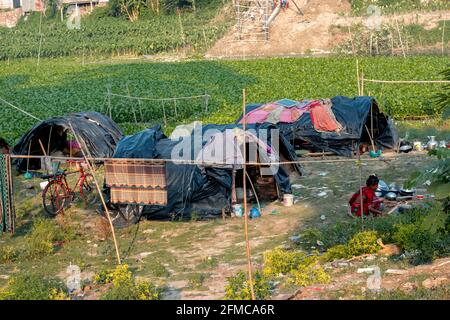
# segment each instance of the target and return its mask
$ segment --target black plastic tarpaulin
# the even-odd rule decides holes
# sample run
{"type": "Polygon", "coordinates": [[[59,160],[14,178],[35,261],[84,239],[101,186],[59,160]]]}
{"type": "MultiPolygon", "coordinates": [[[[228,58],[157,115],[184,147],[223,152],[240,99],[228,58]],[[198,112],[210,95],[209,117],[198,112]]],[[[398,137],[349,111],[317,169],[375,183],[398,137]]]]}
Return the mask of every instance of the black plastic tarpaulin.
{"type": "MultiPolygon", "coordinates": [[[[104,158],[112,156],[116,148],[117,144],[122,138],[123,134],[118,126],[108,117],[97,112],[81,112],[48,119],[41,122],[32,127],[27,133],[23,135],[19,141],[14,147],[12,153],[16,155],[28,155],[29,150],[31,155],[44,155],[39,143],[39,139],[45,148],[51,153],[53,151],[61,151],[66,147],[67,139],[67,133],[71,131],[70,124],[86,149],[90,156],[98,158],[104,158]]],[[[17,159],[16,164],[20,172],[26,170],[27,164],[27,160],[23,159],[17,159]]],[[[29,168],[35,170],[40,168],[40,161],[36,159],[29,159],[29,168]]]]}
{"type": "MultiPolygon", "coordinates": [[[[181,163],[174,161],[166,161],[167,205],[146,205],[143,210],[143,215],[150,219],[190,219],[193,213],[200,217],[215,216],[221,214],[222,207],[229,210],[231,203],[232,173],[231,169],[218,166],[203,166],[192,164],[181,163]]],[[[122,158],[173,159],[181,155],[176,151],[182,138],[175,140],[167,139],[162,132],[159,125],[131,136],[127,136],[119,142],[113,158],[122,158]]],[[[280,168],[274,177],[279,187],[282,192],[291,192],[288,174],[280,168]]],[[[209,125],[202,127],[202,134],[211,129],[222,131],[242,126],[232,125],[209,125]]],[[[286,158],[292,160],[296,159],[295,153],[288,144],[282,143],[283,152],[287,153],[286,158]]],[[[197,154],[194,145],[195,136],[190,134],[191,143],[190,154],[187,158],[195,161],[197,154]]],[[[269,132],[277,127],[265,124],[249,127],[257,131],[261,128],[267,128],[269,132]]],[[[208,142],[202,141],[200,149],[208,142]]]]}
{"type": "MultiPolygon", "coordinates": [[[[355,145],[362,142],[366,143],[370,143],[368,131],[371,132],[373,127],[373,139],[378,148],[394,149],[398,142],[398,135],[392,120],[387,116],[381,112],[376,101],[373,97],[363,96],[352,98],[342,96],[338,96],[331,99],[332,105],[332,111],[337,121],[343,126],[343,130],[339,132],[319,132],[315,129],[310,117],[310,113],[305,113],[296,121],[292,123],[277,123],[280,129],[283,137],[293,145],[299,140],[305,141],[311,144],[316,149],[320,151],[331,152],[344,156],[351,156],[355,145]]],[[[251,104],[246,107],[247,113],[261,106],[263,104],[251,104]]],[[[242,115],[237,121],[241,121],[242,115]]]]}

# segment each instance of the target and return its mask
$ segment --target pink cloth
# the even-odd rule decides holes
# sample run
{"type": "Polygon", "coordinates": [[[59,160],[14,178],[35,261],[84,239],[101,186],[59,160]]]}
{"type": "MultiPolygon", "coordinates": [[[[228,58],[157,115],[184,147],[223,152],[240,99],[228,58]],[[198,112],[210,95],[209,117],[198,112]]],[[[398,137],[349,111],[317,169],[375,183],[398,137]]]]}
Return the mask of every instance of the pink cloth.
{"type": "Polygon", "coordinates": [[[310,105],[310,110],[311,120],[313,124],[316,131],[327,132],[338,132],[342,130],[342,126],[336,119],[331,109],[331,102],[326,100],[319,100],[310,105]]]}
{"type": "Polygon", "coordinates": [[[74,140],[70,140],[72,141],[68,141],[68,147],[72,149],[81,149],[80,145],[74,140]]]}
{"type": "MultiPolygon", "coordinates": [[[[290,123],[297,121],[308,109],[308,105],[300,107],[285,107],[280,105],[276,103],[268,103],[250,112],[245,116],[245,120],[247,124],[251,124],[268,122],[275,123],[281,122],[290,123]]],[[[244,119],[243,117],[239,123],[243,123],[244,119]]]]}

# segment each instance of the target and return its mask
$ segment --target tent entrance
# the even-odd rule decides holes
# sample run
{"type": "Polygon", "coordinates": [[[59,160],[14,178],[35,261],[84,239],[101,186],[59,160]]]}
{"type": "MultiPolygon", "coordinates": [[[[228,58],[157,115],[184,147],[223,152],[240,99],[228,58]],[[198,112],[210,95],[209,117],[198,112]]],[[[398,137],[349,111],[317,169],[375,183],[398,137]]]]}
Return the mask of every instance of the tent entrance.
{"type": "MultiPolygon", "coordinates": [[[[247,181],[246,185],[247,191],[247,201],[251,203],[256,203],[256,197],[260,201],[272,201],[280,198],[280,191],[278,187],[275,179],[273,175],[263,175],[261,170],[261,166],[253,165],[247,165],[247,181]]],[[[239,204],[243,199],[243,171],[243,169],[236,170],[236,199],[239,204]]]]}

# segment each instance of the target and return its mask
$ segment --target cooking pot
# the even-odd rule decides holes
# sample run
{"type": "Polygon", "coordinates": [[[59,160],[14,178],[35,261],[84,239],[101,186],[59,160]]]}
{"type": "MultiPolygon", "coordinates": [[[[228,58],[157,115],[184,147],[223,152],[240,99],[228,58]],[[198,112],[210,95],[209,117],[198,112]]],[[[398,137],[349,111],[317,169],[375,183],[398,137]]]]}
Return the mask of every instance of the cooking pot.
{"type": "Polygon", "coordinates": [[[395,201],[397,197],[397,194],[393,192],[388,192],[385,196],[386,199],[388,200],[395,201]]]}
{"type": "Polygon", "coordinates": [[[382,180],[379,180],[378,187],[376,190],[378,192],[382,193],[382,195],[385,195],[388,191],[389,193],[389,188],[387,184],[382,180]]]}
{"type": "Polygon", "coordinates": [[[401,188],[400,191],[400,195],[403,196],[412,196],[416,191],[415,189],[411,189],[401,188]]]}
{"type": "Polygon", "coordinates": [[[399,191],[397,186],[396,183],[391,183],[389,186],[389,192],[393,192],[397,194],[399,191]]]}

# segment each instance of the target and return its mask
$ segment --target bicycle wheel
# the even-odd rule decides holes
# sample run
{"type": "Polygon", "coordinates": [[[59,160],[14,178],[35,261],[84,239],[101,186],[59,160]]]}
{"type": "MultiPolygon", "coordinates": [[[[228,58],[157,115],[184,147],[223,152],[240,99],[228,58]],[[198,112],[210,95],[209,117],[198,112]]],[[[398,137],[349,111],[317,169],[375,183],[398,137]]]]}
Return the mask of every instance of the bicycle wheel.
{"type": "Polygon", "coordinates": [[[94,180],[94,178],[92,174],[87,174],[84,179],[83,184],[81,188],[80,197],[86,205],[93,205],[98,201],[99,197],[96,186],[94,180]]]}
{"type": "Polygon", "coordinates": [[[53,217],[62,212],[66,203],[67,197],[67,191],[65,186],[61,184],[56,181],[50,181],[43,191],[43,206],[46,213],[53,217]]]}

